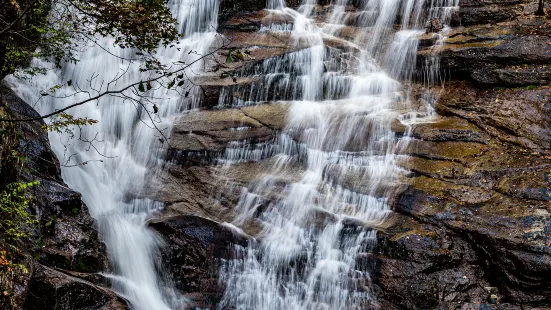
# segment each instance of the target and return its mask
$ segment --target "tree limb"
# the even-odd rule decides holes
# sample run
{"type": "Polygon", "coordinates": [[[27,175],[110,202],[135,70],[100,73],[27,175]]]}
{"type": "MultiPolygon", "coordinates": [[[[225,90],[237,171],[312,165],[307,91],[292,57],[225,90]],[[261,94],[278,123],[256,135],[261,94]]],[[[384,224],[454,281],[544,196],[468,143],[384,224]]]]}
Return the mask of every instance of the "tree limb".
{"type": "MultiPolygon", "coordinates": [[[[26,122],[39,120],[47,118],[61,113],[72,108],[82,105],[89,102],[97,100],[107,95],[115,94],[119,94],[129,89],[137,86],[144,81],[141,81],[130,84],[127,86],[118,90],[110,91],[108,90],[95,96],[79,102],[70,105],[61,109],[57,110],[53,112],[39,117],[29,118],[14,119],[0,118],[0,122],[26,122]]],[[[223,46],[216,49],[209,53],[204,55],[181,68],[177,70],[166,73],[155,78],[148,80],[151,82],[156,81],[183,71],[189,68],[194,64],[206,58],[206,57],[214,54],[223,48],[223,46]]]]}

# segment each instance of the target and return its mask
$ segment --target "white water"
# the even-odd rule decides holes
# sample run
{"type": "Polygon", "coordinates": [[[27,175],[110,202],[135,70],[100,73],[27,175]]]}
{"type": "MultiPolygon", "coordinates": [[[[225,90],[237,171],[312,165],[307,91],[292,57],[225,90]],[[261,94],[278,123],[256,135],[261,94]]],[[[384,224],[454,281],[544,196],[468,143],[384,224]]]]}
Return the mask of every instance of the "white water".
{"type": "MultiPolygon", "coordinates": [[[[146,170],[163,162],[165,147],[160,141],[161,135],[152,128],[154,124],[166,134],[170,133],[171,117],[184,109],[193,99],[184,100],[179,93],[155,87],[145,94],[153,101],[147,102],[129,92],[125,94],[143,103],[106,96],[100,100],[66,111],[76,117],[87,117],[100,121],[95,126],[83,126],[82,131],[75,130],[76,137],[65,134],[50,133],[50,140],[53,148],[60,159],[67,167],[62,168],[63,178],[71,188],[81,192],[92,216],[97,220],[100,234],[106,245],[113,271],[107,276],[111,278],[114,290],[129,300],[133,308],[146,310],[179,309],[185,307],[186,301],[159,274],[160,266],[154,259],[163,241],[147,227],[146,220],[163,206],[148,200],[134,199],[144,185],[146,170]],[[144,109],[153,110],[153,102],[160,108],[158,114],[154,114],[155,124],[150,120],[144,109]],[[88,143],[78,139],[79,135],[86,140],[93,141],[93,147],[88,143]]],[[[66,64],[61,70],[51,69],[46,75],[33,78],[31,82],[21,81],[12,77],[8,78],[15,91],[29,103],[38,102],[35,109],[44,114],[88,98],[86,93],[81,93],[66,99],[55,99],[51,97],[41,97],[39,93],[55,85],[67,85],[68,80],[95,95],[94,89],[106,90],[107,83],[119,76],[118,80],[111,85],[111,89],[119,89],[129,84],[148,79],[145,75],[139,72],[140,63],[121,60],[133,58],[135,51],[113,47],[113,40],[105,37],[95,45],[90,42],[76,64],[66,64]],[[108,49],[116,58],[98,46],[108,49]]],[[[177,20],[184,37],[176,47],[168,49],[159,49],[158,58],[167,65],[178,60],[189,63],[209,51],[215,40],[219,0],[171,0],[168,4],[177,20]]],[[[65,86],[54,94],[59,97],[75,93],[73,88],[65,86]]],[[[40,60],[34,60],[35,64],[51,68],[50,64],[40,60]]],[[[198,63],[186,73],[193,74],[191,70],[200,71],[202,63],[198,63]]]]}
{"type": "Polygon", "coordinates": [[[286,15],[294,20],[293,25],[263,25],[262,32],[290,31],[296,46],[306,44],[311,47],[273,59],[269,59],[251,69],[243,70],[242,75],[262,77],[255,85],[234,87],[234,93],[250,94],[242,100],[236,101],[226,97],[231,91],[224,92],[220,100],[220,105],[252,105],[267,101],[290,105],[286,128],[274,142],[254,147],[245,143],[232,144],[220,162],[226,165],[265,160],[273,166],[243,189],[236,210],[239,215],[234,224],[241,227],[249,221],[261,222],[262,230],[257,237],[259,241],[246,249],[237,248],[242,257],[226,262],[222,269],[222,281],[228,285],[219,308],[267,310],[302,309],[370,309],[378,307],[369,274],[364,266],[358,265],[376,243],[376,228],[384,223],[390,212],[387,202],[404,171],[396,165],[400,157],[396,153],[407,144],[407,137],[396,136],[390,129],[393,119],[412,120],[411,107],[408,91],[400,81],[407,81],[415,68],[417,39],[424,31],[425,17],[448,21],[458,1],[432,1],[425,16],[427,3],[422,0],[365,0],[354,13],[347,10],[348,0],[336,0],[319,16],[316,1],[306,0],[296,11],[285,7],[280,1],[267,1],[271,14],[286,15]],[[354,39],[343,43],[346,47],[338,49],[327,46],[353,19],[360,28],[354,39]],[[292,172],[301,174],[299,180],[281,187],[281,180],[292,172]],[[392,25],[401,16],[399,30],[392,25]]]}

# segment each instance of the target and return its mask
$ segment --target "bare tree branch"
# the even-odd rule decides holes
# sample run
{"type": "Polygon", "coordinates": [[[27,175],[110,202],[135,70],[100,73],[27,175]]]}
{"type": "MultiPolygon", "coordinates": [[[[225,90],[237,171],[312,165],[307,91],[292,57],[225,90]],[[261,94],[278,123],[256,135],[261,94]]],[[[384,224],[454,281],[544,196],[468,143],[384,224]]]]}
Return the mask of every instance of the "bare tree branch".
{"type": "MultiPolygon", "coordinates": [[[[139,86],[144,81],[140,81],[128,85],[118,90],[107,90],[95,96],[79,102],[70,105],[61,109],[57,110],[53,112],[39,117],[29,118],[12,119],[6,118],[0,118],[0,122],[24,122],[40,120],[54,116],[70,109],[84,104],[90,102],[95,101],[107,95],[120,94],[132,88],[139,86]]],[[[209,53],[204,55],[181,68],[180,69],[165,73],[157,77],[147,80],[150,82],[157,81],[163,78],[165,78],[184,71],[189,68],[196,63],[204,59],[209,56],[214,54],[224,48],[223,46],[217,48],[209,53]]]]}

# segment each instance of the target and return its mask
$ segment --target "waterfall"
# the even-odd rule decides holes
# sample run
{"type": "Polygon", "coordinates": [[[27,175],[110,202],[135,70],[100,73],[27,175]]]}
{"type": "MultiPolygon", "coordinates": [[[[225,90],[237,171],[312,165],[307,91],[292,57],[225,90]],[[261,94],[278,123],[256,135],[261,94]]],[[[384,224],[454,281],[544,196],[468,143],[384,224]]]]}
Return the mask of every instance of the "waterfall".
{"type": "MultiPolygon", "coordinates": [[[[413,113],[406,83],[414,70],[417,40],[427,19],[438,18],[446,24],[459,0],[335,0],[320,11],[316,0],[307,0],[296,10],[286,7],[284,0],[267,0],[268,13],[283,15],[294,23],[263,25],[261,32],[288,32],[296,48],[290,53],[265,60],[241,71],[237,75],[261,77],[250,85],[231,86],[234,91],[246,95],[237,101],[224,89],[219,98],[220,108],[274,102],[290,106],[287,125],[274,141],[260,146],[232,142],[218,163],[223,167],[244,162],[265,161],[272,167],[244,188],[236,208],[238,215],[233,224],[239,226],[252,219],[262,224],[262,230],[249,248],[237,248],[237,258],[223,263],[220,278],[227,285],[219,308],[267,310],[302,309],[365,309],[378,307],[369,273],[360,264],[376,244],[376,229],[384,224],[390,213],[388,202],[405,172],[398,164],[405,156],[397,155],[407,145],[408,137],[398,135],[390,129],[394,121],[413,122],[415,117],[430,116],[429,109],[413,113]],[[291,174],[299,176],[281,187],[282,176],[291,174]],[[356,33],[353,39],[338,37],[344,29],[356,33]]],[[[146,92],[159,108],[154,124],[143,109],[152,109],[153,102],[142,101],[139,105],[114,96],[67,111],[76,117],[89,117],[99,121],[98,125],[73,128],[75,133],[50,133],[51,145],[63,164],[62,173],[67,184],[82,194],[92,216],[97,220],[101,236],[107,246],[112,268],[106,276],[112,280],[114,290],[129,300],[134,309],[182,309],[187,302],[162,275],[162,268],[154,258],[164,241],[147,227],[147,220],[163,208],[162,204],[140,198],[147,170],[163,163],[166,149],[163,137],[151,127],[155,125],[170,134],[172,116],[199,105],[198,97],[184,98],[175,91],[162,88],[146,92]]],[[[88,97],[86,92],[63,99],[74,92],[68,81],[93,93],[114,79],[114,86],[124,86],[147,78],[138,71],[140,64],[126,60],[132,58],[133,51],[114,47],[112,38],[103,38],[96,44],[89,43],[76,64],[67,64],[60,70],[37,58],[34,63],[51,69],[43,76],[37,76],[30,81],[7,77],[15,91],[28,102],[38,102],[36,107],[43,115],[88,97]],[[55,85],[65,85],[52,97],[39,94],[55,85]]],[[[219,0],[170,0],[167,4],[176,18],[184,37],[175,48],[160,48],[157,56],[165,63],[177,61],[192,62],[215,46],[219,0]]],[[[199,61],[188,73],[196,74],[203,69],[199,61]]],[[[139,101],[132,93],[127,95],[139,101]]]]}
{"type": "Polygon", "coordinates": [[[248,221],[259,222],[263,228],[249,248],[236,247],[239,257],[225,262],[221,270],[221,279],[227,286],[219,308],[267,310],[286,309],[370,309],[378,307],[369,273],[359,265],[376,243],[376,228],[384,224],[390,213],[388,200],[398,186],[405,172],[397,163],[408,158],[397,154],[407,145],[408,137],[395,134],[391,129],[392,122],[399,120],[405,123],[417,121],[414,117],[430,117],[430,106],[413,114],[406,83],[415,68],[418,37],[423,33],[427,17],[448,21],[457,1],[394,0],[334,1],[325,7],[316,6],[316,1],[306,0],[296,11],[269,1],[270,13],[283,15],[294,20],[293,25],[263,25],[262,32],[289,31],[295,45],[308,47],[264,62],[241,72],[241,76],[258,78],[251,86],[235,86],[232,91],[223,91],[219,101],[220,107],[248,105],[270,102],[290,105],[286,127],[272,144],[252,151],[253,145],[233,144],[219,161],[224,166],[245,162],[263,161],[272,166],[243,189],[236,210],[239,215],[233,224],[241,227],[248,221]],[[341,30],[353,30],[350,23],[360,28],[355,39],[343,41],[338,35],[341,30]],[[299,177],[281,187],[281,181],[286,176],[299,173],[299,177]],[[325,43],[339,41],[346,46],[337,49],[325,43]],[[231,93],[245,94],[244,100],[233,100],[231,93]],[[357,5],[358,11],[346,11],[348,5],[357,5]],[[401,27],[392,26],[399,19],[401,27]]]}
{"type": "MultiPolygon", "coordinates": [[[[106,276],[112,280],[114,290],[130,301],[133,308],[146,310],[181,309],[187,302],[158,273],[162,268],[155,259],[157,252],[163,241],[147,227],[147,220],[162,208],[162,204],[139,198],[145,179],[146,170],[163,162],[165,149],[160,133],[151,127],[155,125],[169,135],[172,116],[182,111],[189,104],[178,92],[155,88],[145,93],[159,108],[154,124],[148,117],[145,109],[152,111],[153,102],[143,100],[128,91],[127,95],[143,103],[141,105],[112,95],[68,111],[73,117],[88,117],[99,121],[98,125],[73,128],[74,136],[69,133],[50,133],[50,140],[53,148],[62,163],[62,174],[65,181],[70,187],[82,193],[83,199],[98,224],[100,235],[106,245],[112,269],[106,276]]],[[[117,48],[112,38],[103,38],[96,44],[90,43],[80,56],[78,64],[65,64],[61,70],[54,69],[51,64],[39,59],[33,60],[34,64],[51,69],[43,76],[36,76],[30,81],[23,81],[9,76],[8,81],[23,99],[30,103],[37,102],[36,108],[42,115],[88,98],[87,92],[71,96],[75,89],[68,86],[67,80],[93,94],[98,90],[104,91],[108,82],[112,81],[110,87],[117,89],[148,78],[139,71],[140,63],[125,60],[135,56],[133,50],[117,48]],[[41,97],[40,93],[55,85],[66,85],[55,93],[56,97],[41,97]]],[[[176,18],[184,38],[173,48],[160,48],[157,55],[164,64],[180,61],[190,63],[210,50],[215,41],[219,0],[171,0],[167,3],[176,18]]],[[[199,61],[188,73],[201,70],[202,65],[199,61]]]]}

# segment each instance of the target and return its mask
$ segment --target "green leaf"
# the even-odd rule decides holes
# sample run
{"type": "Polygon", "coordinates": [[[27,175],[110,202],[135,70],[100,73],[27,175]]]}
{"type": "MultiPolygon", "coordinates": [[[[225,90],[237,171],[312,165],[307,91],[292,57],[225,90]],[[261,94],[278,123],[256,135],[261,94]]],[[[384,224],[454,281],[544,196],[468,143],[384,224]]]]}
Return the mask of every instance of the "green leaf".
{"type": "Polygon", "coordinates": [[[238,50],[235,54],[236,57],[242,61],[244,61],[244,59],[245,59],[243,54],[239,51],[238,50]]]}
{"type": "Polygon", "coordinates": [[[167,86],[168,89],[171,89],[175,84],[175,80],[172,80],[167,86]]]}
{"type": "Polygon", "coordinates": [[[141,81],[138,88],[140,92],[145,92],[145,88],[142,82],[141,81]]]}
{"type": "Polygon", "coordinates": [[[228,55],[226,59],[226,63],[228,63],[226,64],[233,63],[234,60],[233,59],[231,53],[229,54],[228,55]]]}

